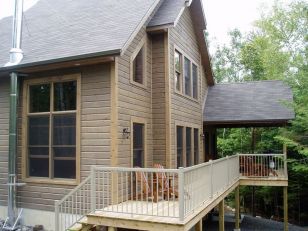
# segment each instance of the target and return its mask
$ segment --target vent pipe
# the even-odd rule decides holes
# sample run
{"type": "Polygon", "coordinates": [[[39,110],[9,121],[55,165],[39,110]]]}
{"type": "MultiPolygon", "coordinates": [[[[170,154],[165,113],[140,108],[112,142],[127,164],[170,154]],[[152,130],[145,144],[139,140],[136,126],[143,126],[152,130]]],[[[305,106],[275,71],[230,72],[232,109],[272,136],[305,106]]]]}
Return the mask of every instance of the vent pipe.
{"type": "MultiPolygon", "coordinates": [[[[7,227],[13,227],[9,230],[15,230],[16,225],[20,217],[21,216],[17,216],[16,199],[17,176],[16,168],[17,150],[17,114],[18,92],[18,73],[13,71],[10,75],[10,103],[9,126],[9,145],[8,168],[8,210],[7,227]]],[[[15,0],[13,20],[12,41],[12,47],[10,51],[10,61],[4,66],[11,66],[18,65],[21,61],[23,57],[23,53],[21,49],[22,29],[23,5],[23,0],[15,0]]]]}
{"type": "Polygon", "coordinates": [[[4,66],[11,66],[19,64],[23,57],[23,53],[21,49],[22,27],[23,7],[23,0],[15,0],[13,20],[12,39],[12,47],[10,51],[10,61],[4,66]]]}

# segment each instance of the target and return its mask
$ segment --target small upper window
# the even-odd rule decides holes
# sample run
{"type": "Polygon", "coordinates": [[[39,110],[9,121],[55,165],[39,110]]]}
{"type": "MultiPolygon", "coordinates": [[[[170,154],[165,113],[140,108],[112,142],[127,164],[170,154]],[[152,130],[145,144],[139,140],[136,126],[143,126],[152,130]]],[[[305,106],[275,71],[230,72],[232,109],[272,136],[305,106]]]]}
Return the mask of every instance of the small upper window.
{"type": "Polygon", "coordinates": [[[198,97],[198,70],[196,65],[194,64],[192,64],[193,80],[193,98],[197,99],[198,97]]]}
{"type": "Polygon", "coordinates": [[[191,61],[185,57],[184,66],[185,82],[185,93],[186,95],[191,96],[191,61]]]}
{"type": "Polygon", "coordinates": [[[140,84],[144,84],[144,52],[144,47],[142,47],[135,58],[134,58],[132,66],[133,70],[132,69],[133,81],[140,84]]]}
{"type": "Polygon", "coordinates": [[[175,84],[176,90],[181,91],[182,79],[182,54],[177,51],[175,51],[175,84]]]}

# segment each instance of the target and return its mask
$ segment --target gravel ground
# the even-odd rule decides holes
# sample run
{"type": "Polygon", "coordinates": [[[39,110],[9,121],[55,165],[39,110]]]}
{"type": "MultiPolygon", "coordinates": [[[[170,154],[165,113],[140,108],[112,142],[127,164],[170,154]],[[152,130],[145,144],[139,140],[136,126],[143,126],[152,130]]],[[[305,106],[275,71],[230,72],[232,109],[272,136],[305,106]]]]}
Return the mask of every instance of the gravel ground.
{"type": "MultiPolygon", "coordinates": [[[[245,215],[240,225],[241,229],[241,231],[283,231],[283,223],[266,219],[261,218],[257,218],[245,215]]],[[[213,222],[208,222],[204,224],[204,231],[217,231],[218,229],[218,222],[212,221],[213,222]]],[[[308,231],[308,229],[289,224],[289,231],[308,231]]],[[[225,231],[233,231],[234,227],[234,223],[226,222],[225,225],[225,231]]]]}

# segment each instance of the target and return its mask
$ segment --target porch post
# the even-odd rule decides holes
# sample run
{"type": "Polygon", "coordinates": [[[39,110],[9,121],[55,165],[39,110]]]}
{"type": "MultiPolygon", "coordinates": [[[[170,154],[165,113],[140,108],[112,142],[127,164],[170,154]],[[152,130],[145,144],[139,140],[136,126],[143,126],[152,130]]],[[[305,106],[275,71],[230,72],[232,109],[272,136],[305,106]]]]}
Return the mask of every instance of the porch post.
{"type": "Polygon", "coordinates": [[[115,227],[109,226],[108,229],[108,231],[116,231],[117,229],[115,227]]]}
{"type": "Polygon", "coordinates": [[[287,177],[288,174],[287,169],[287,148],[286,144],[283,144],[283,148],[284,160],[284,174],[285,176],[283,177],[287,177]]]}
{"type": "Polygon", "coordinates": [[[219,231],[224,231],[224,198],[219,204],[219,231]]]}
{"type": "Polygon", "coordinates": [[[234,231],[240,231],[240,200],[239,196],[240,198],[239,187],[241,186],[237,186],[235,190],[235,227],[234,231]]]}
{"type": "Polygon", "coordinates": [[[288,227],[288,188],[289,187],[285,186],[283,188],[283,194],[284,210],[284,231],[288,231],[289,230],[288,227]]]}
{"type": "Polygon", "coordinates": [[[195,226],[195,231],[202,231],[202,219],[199,221],[198,222],[195,226]]]}

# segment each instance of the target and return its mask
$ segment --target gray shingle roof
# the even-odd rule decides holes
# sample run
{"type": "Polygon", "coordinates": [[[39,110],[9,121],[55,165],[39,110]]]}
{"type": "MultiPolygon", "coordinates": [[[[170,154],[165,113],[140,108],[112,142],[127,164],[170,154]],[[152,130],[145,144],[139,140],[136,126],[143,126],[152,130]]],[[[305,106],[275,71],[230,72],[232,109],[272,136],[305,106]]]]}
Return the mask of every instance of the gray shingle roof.
{"type": "Polygon", "coordinates": [[[207,98],[205,102],[203,118],[205,123],[232,123],[249,121],[253,122],[276,121],[287,121],[294,118],[294,111],[284,104],[287,102],[292,102],[293,98],[291,89],[281,81],[258,81],[256,82],[235,83],[227,84],[217,84],[209,88],[207,98]]]}
{"type": "Polygon", "coordinates": [[[174,24],[181,13],[181,12],[185,7],[185,0],[165,0],[147,26],[150,27],[165,25],[174,25],[174,24]]]}
{"type": "MultiPolygon", "coordinates": [[[[158,4],[158,0],[77,0],[40,0],[36,5],[24,13],[22,44],[22,49],[24,53],[24,58],[20,64],[24,64],[57,59],[65,57],[71,57],[94,53],[109,52],[119,52],[123,47],[135,30],[152,8],[158,4]]],[[[11,31],[12,17],[8,17],[0,20],[0,69],[9,59],[9,51],[11,47],[11,31]]]]}

